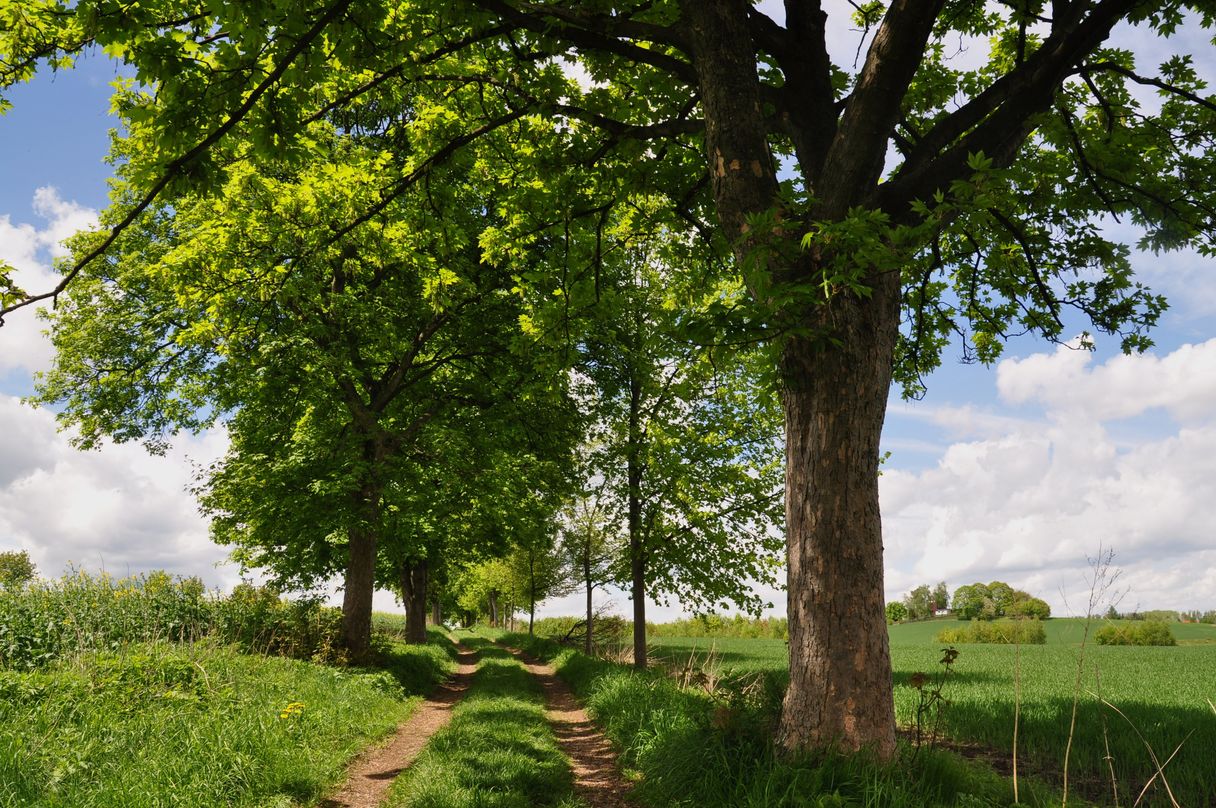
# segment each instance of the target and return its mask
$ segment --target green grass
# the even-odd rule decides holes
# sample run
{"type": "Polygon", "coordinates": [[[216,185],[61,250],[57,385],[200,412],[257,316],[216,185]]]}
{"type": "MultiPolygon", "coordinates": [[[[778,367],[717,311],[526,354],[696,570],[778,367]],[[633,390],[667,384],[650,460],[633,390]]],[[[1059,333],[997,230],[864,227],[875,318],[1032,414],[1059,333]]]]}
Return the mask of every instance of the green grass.
{"type": "Polygon", "coordinates": [[[566,808],[581,805],[572,795],[572,774],[545,717],[543,694],[535,678],[504,650],[495,647],[486,639],[460,632],[461,643],[479,650],[480,663],[467,696],[455,707],[451,723],[431,738],[421,755],[393,787],[386,805],[416,808],[527,808],[531,806],[562,806],[566,808]]]}
{"type": "Polygon", "coordinates": [[[231,648],[208,645],[130,645],[118,653],[83,654],[40,671],[0,671],[0,806],[39,806],[43,808],[136,808],[184,804],[192,807],[309,805],[343,776],[346,763],[366,744],[387,734],[412,711],[417,701],[409,695],[429,688],[451,668],[448,651],[438,645],[385,648],[387,670],[341,669],[281,658],[242,654],[231,648]]]}
{"type": "MultiPolygon", "coordinates": [[[[524,635],[507,635],[506,642],[555,661],[558,671],[585,702],[590,713],[621,753],[621,763],[638,775],[635,793],[646,806],[662,807],[829,808],[863,807],[910,808],[1012,806],[1012,785],[985,767],[946,752],[925,750],[913,758],[906,748],[894,764],[880,764],[863,756],[826,754],[796,759],[777,758],[771,745],[773,707],[780,693],[721,689],[713,696],[695,689],[685,689],[657,672],[641,673],[524,635]]],[[[771,641],[733,641],[720,643],[732,651],[745,652],[750,642],[761,648],[761,666],[770,666],[777,655],[771,641]]],[[[1052,798],[1046,789],[1026,781],[1021,794],[1024,805],[1051,805],[1052,798]]],[[[784,655],[784,642],[775,643],[784,655]]]]}
{"type": "MultiPolygon", "coordinates": [[[[1089,636],[1082,695],[1072,753],[1071,777],[1090,793],[1110,800],[1109,776],[1103,758],[1109,741],[1122,799],[1135,795],[1155,770],[1140,734],[1163,761],[1185,740],[1181,750],[1165,770],[1170,785],[1182,805],[1209,805],[1216,790],[1211,753],[1216,746],[1216,716],[1207,700],[1216,701],[1216,629],[1208,625],[1172,623],[1179,647],[1098,647],[1089,636]],[[1127,717],[1099,705],[1095,696],[1100,674],[1101,694],[1127,717]]],[[[1083,620],[1055,619],[1046,622],[1047,645],[1021,647],[1022,701],[1020,723],[1019,757],[1023,768],[1058,778],[1067,739],[1083,620]]],[[[944,715],[944,729],[953,738],[1007,753],[1011,749],[1014,708],[1014,671],[1016,650],[1013,646],[963,645],[944,695],[951,701],[944,715]]],[[[941,646],[933,637],[942,629],[966,624],[956,620],[933,620],[894,626],[890,632],[897,714],[902,725],[913,723],[917,694],[909,682],[914,672],[937,673],[941,646]]],[[[784,672],[788,667],[787,649],[783,641],[692,638],[660,638],[655,641],[655,658],[677,667],[694,651],[702,658],[711,646],[722,669],[784,672]]],[[[1153,787],[1142,805],[1169,805],[1163,788],[1153,787]]]]}

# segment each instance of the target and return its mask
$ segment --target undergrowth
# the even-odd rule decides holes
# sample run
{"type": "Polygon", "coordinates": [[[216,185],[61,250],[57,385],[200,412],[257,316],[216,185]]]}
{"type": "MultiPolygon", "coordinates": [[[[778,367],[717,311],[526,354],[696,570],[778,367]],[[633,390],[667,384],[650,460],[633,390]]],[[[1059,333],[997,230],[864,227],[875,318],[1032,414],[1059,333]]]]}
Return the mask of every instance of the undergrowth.
{"type": "MultiPolygon", "coordinates": [[[[893,763],[882,763],[870,757],[829,752],[795,757],[777,755],[771,740],[781,691],[755,679],[719,680],[712,694],[702,689],[686,688],[660,673],[640,673],[521,633],[502,637],[504,642],[555,664],[559,675],[571,685],[621,754],[621,764],[639,775],[634,793],[648,806],[738,806],[742,808],[847,808],[869,806],[900,808],[1014,806],[1011,783],[986,767],[942,750],[923,749],[915,757],[903,750],[893,763]]],[[[1051,795],[1040,785],[1022,782],[1023,805],[1051,805],[1051,795]]]]}
{"type": "Polygon", "coordinates": [[[200,579],[173,577],[162,571],[122,578],[78,571],[54,580],[37,580],[17,588],[0,588],[0,668],[35,670],[84,652],[117,651],[131,644],[166,641],[191,642],[206,638],[236,645],[244,651],[339,663],[346,661],[338,642],[341,613],[315,599],[285,600],[274,589],[240,584],[226,597],[206,590],[200,579]]]}

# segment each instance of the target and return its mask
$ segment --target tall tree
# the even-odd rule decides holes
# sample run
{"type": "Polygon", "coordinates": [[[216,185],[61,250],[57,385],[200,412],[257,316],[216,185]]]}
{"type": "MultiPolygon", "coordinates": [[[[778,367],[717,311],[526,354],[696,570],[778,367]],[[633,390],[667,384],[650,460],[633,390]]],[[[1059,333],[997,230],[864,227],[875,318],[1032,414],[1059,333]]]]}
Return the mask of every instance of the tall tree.
{"type": "Polygon", "coordinates": [[[680,316],[702,312],[711,303],[694,304],[700,296],[716,304],[737,294],[729,279],[714,285],[710,271],[699,278],[701,289],[689,289],[669,275],[672,265],[697,256],[667,249],[656,254],[628,240],[611,261],[606,259],[596,287],[599,303],[584,340],[583,370],[595,382],[593,440],[598,444],[589,469],[615,490],[625,512],[626,554],[619,581],[628,586],[633,603],[633,652],[635,667],[647,667],[646,597],[678,596],[687,607],[710,609],[732,602],[756,612],[765,605],[752,591],[756,583],[774,584],[780,546],[780,421],[774,398],[764,389],[754,350],[711,351],[690,344],[680,316]],[[683,313],[672,299],[689,300],[683,313]]]}
{"type": "MultiPolygon", "coordinates": [[[[562,422],[561,377],[537,370],[546,355],[518,333],[519,299],[509,294],[510,275],[482,263],[468,236],[485,227],[477,205],[412,199],[409,211],[390,210],[357,232],[332,239],[366,197],[383,156],[338,137],[320,159],[290,175],[268,176],[247,162],[228,166],[229,181],[215,197],[180,196],[171,209],[150,209],[114,247],[106,273],[89,273],[69,291],[51,330],[58,353],[54,369],[40,382],[41,399],[65,403],[60,419],[82,426],[80,443],[91,446],[101,434],[145,438],[158,446],[173,428],[202,428],[225,416],[230,448],[224,461],[206,472],[199,491],[217,540],[232,545],[243,564],[269,568],[283,584],[308,585],[339,571],[344,577],[343,639],[354,659],[367,654],[376,568],[390,506],[415,503],[420,525],[430,504],[426,498],[392,493],[426,478],[428,461],[451,475],[463,471],[442,461],[457,456],[425,435],[456,420],[467,435],[480,437],[476,451],[486,458],[520,432],[491,427],[491,412],[509,408],[513,423],[530,407],[557,429],[562,422]],[[112,332],[99,310],[127,324],[112,332]],[[461,213],[481,224],[462,231],[461,213]]],[[[397,582],[425,604],[428,555],[426,543],[396,532],[397,582]]],[[[460,174],[447,176],[448,198],[459,200],[460,174]]],[[[413,622],[411,638],[424,639],[424,623],[413,622]]],[[[85,250],[96,236],[86,235],[77,248],[85,250]]]]}
{"type": "Polygon", "coordinates": [[[594,626],[595,620],[594,591],[614,580],[612,569],[624,555],[621,548],[620,501],[605,479],[593,480],[590,464],[584,464],[586,490],[571,501],[561,516],[561,548],[567,559],[572,580],[582,587],[585,595],[585,625],[584,650],[589,656],[594,650],[594,626]]]}
{"type": "MultiPolygon", "coordinates": [[[[182,0],[119,7],[102,0],[8,0],[10,25],[0,32],[0,83],[24,80],[43,59],[61,66],[90,43],[102,44],[158,86],[133,118],[156,142],[132,167],[134,208],[185,182],[212,183],[224,169],[214,146],[240,136],[265,160],[292,160],[308,150],[307,125],[323,118],[358,128],[356,111],[393,97],[402,81],[482,88],[486,105],[434,106],[434,156],[451,155],[516,113],[545,115],[583,165],[603,167],[710,238],[747,284],[755,304],[733,312],[769,337],[785,418],[791,679],[777,735],[787,749],[831,743],[894,751],[890,661],[883,615],[882,548],[877,489],[879,438],[892,378],[915,393],[951,338],[960,339],[965,355],[992,361],[1005,335],[1028,330],[1054,340],[1071,337],[1070,311],[1120,339],[1125,350],[1142,349],[1164,303],[1132,281],[1127,249],[1106,239],[1093,218],[1110,215],[1142,228],[1145,247],[1193,247],[1214,254],[1216,106],[1185,54],[1167,55],[1156,69],[1140,67],[1130,52],[1104,46],[1115,26],[1134,24],[1164,57],[1179,26],[1216,26],[1212,0],[1060,0],[992,5],[980,0],[893,0],[856,11],[866,33],[855,68],[833,63],[827,39],[844,6],[789,0],[771,17],[746,0],[672,0],[582,4],[510,0],[255,2],[204,7],[182,0]],[[959,36],[989,52],[978,67],[949,62],[959,36]],[[560,60],[576,59],[590,80],[577,87],[560,74],[560,60]],[[1152,105],[1137,102],[1137,87],[1161,93],[1152,105]]],[[[541,177],[533,170],[537,149],[501,155],[515,167],[512,208],[527,211],[545,186],[569,191],[552,165],[541,177]]],[[[382,198],[392,198],[417,178],[417,163],[384,176],[382,198]]],[[[500,234],[526,236],[542,217],[521,216],[500,234]]],[[[4,289],[6,312],[40,298],[4,289]]]]}

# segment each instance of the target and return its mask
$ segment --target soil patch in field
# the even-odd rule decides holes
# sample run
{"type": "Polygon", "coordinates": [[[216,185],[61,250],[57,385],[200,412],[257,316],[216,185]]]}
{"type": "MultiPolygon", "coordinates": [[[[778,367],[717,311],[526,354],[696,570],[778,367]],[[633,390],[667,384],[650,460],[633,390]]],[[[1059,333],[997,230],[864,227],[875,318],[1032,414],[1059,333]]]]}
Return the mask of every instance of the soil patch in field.
{"type": "Polygon", "coordinates": [[[321,802],[321,808],[375,808],[383,802],[394,779],[412,763],[431,736],[450,721],[453,708],[465,694],[477,665],[477,653],[458,644],[458,667],[456,672],[418,707],[415,713],[406,721],[386,743],[366,752],[351,765],[346,781],[338,792],[321,802]]]}
{"type": "Polygon", "coordinates": [[[537,677],[545,693],[547,715],[561,748],[570,759],[574,780],[575,793],[591,808],[632,808],[636,804],[629,799],[629,786],[620,773],[616,754],[607,738],[598,730],[578,703],[568,685],[557,676],[552,666],[532,661],[517,650],[511,649],[531,673],[537,677]]]}

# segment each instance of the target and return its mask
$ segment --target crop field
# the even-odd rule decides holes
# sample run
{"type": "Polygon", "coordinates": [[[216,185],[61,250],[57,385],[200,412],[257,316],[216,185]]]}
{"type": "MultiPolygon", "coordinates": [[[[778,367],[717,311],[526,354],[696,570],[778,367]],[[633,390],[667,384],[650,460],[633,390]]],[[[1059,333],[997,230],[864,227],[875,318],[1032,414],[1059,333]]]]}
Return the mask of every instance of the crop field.
{"type": "MultiPolygon", "coordinates": [[[[1120,801],[1131,804],[1155,771],[1152,754],[1164,763],[1179,748],[1163,771],[1170,787],[1181,806],[1216,806],[1216,710],[1210,702],[1216,702],[1216,628],[1207,625],[1172,624],[1178,647],[1102,647],[1090,642],[1085,648],[1078,709],[1071,756],[1070,781],[1073,787],[1108,803],[1112,801],[1111,774],[1104,759],[1108,743],[1120,801]]],[[[1020,768],[1058,781],[1069,731],[1084,622],[1065,618],[1047,622],[1048,643],[1040,646],[962,645],[942,691],[948,702],[940,718],[941,731],[954,740],[987,748],[1008,759],[1012,748],[1015,707],[1015,672],[1021,687],[1018,751],[1020,768]]],[[[787,648],[782,640],[714,638],[660,638],[655,641],[655,659],[682,667],[693,653],[702,666],[708,655],[721,670],[749,671],[784,670],[788,665],[787,648]]],[[[941,647],[934,639],[937,631],[960,623],[948,620],[896,625],[891,630],[896,709],[901,726],[914,726],[919,693],[911,684],[913,673],[926,673],[933,680],[942,674],[941,647]]],[[[1170,805],[1168,793],[1158,778],[1141,804],[1170,805]]]]}

